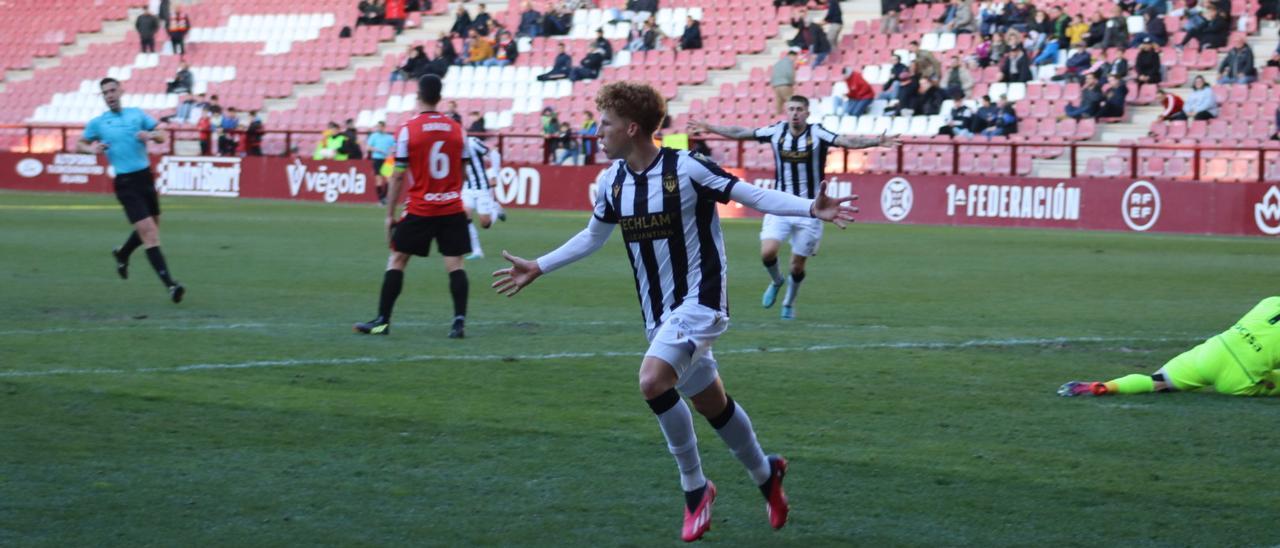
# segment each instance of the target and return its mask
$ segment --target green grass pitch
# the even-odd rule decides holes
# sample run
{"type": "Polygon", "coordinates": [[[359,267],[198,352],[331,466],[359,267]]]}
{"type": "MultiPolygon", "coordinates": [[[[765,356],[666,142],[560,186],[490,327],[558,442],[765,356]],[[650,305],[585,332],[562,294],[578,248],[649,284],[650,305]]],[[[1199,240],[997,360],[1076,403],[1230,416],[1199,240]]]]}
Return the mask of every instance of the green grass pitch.
{"type": "MultiPolygon", "coordinates": [[[[529,258],[552,248],[584,226],[588,213],[516,211],[482,236],[489,258],[468,263],[472,293],[467,340],[448,340],[448,281],[437,258],[413,259],[389,338],[357,337],[349,325],[373,317],[386,256],[378,207],[182,198],[164,199],[163,246],[173,273],[189,290],[186,302],[173,306],[140,252],[127,281],[117,279],[108,252],[126,236],[126,222],[112,197],[0,192],[0,546],[480,545],[641,546],[677,544],[682,501],[675,464],[635,383],[645,342],[631,275],[618,235],[597,255],[539,281],[511,300],[487,289],[501,248],[529,258]]],[[[726,220],[733,326],[715,346],[728,391],[750,412],[765,450],[791,458],[792,522],[781,532],[768,529],[762,497],[705,421],[697,420],[705,471],[721,488],[707,544],[812,546],[1263,545],[1276,542],[1280,401],[1199,394],[1068,400],[1053,395],[1059,383],[1152,370],[1196,341],[1227,327],[1261,298],[1276,293],[1280,257],[1272,240],[1059,231],[864,225],[827,232],[821,255],[812,261],[793,323],[758,305],[766,278],[758,259],[757,221],[726,220]]]]}

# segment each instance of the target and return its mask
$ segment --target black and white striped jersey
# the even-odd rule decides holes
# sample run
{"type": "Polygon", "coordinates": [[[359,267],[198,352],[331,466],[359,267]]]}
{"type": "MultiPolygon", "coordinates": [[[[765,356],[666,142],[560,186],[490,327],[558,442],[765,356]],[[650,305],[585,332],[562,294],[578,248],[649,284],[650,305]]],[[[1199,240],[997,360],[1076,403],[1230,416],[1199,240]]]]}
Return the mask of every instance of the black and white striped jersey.
{"type": "Polygon", "coordinates": [[[633,172],[622,159],[602,171],[598,179],[594,215],[598,221],[620,225],[635,278],[636,288],[646,326],[651,329],[660,325],[667,313],[689,300],[728,314],[726,257],[716,203],[726,203],[738,179],[707,159],[684,151],[662,148],[651,166],[639,173],[633,172]]]}
{"type": "Polygon", "coordinates": [[[798,196],[811,199],[816,198],[817,192],[824,175],[827,153],[839,136],[818,124],[808,124],[805,130],[797,136],[790,131],[788,122],[783,121],[772,125],[754,129],[753,136],[758,142],[771,144],[774,152],[776,172],[776,189],[798,196]]]}
{"type": "Polygon", "coordinates": [[[464,190],[487,190],[491,187],[484,163],[490,149],[484,144],[483,140],[474,136],[468,136],[466,142],[466,148],[470,158],[464,158],[465,183],[464,190]]]}

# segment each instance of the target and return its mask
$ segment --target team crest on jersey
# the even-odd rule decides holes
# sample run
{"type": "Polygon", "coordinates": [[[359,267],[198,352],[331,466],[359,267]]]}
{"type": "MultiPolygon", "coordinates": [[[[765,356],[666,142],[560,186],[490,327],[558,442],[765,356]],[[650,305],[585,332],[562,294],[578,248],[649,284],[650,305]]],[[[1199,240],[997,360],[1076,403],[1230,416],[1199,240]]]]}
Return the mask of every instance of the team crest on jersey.
{"type": "Polygon", "coordinates": [[[675,193],[678,183],[678,176],[675,174],[668,174],[663,176],[663,189],[669,194],[675,193]]]}
{"type": "Polygon", "coordinates": [[[612,193],[615,199],[619,199],[622,191],[622,182],[615,182],[612,186],[612,193]]]}

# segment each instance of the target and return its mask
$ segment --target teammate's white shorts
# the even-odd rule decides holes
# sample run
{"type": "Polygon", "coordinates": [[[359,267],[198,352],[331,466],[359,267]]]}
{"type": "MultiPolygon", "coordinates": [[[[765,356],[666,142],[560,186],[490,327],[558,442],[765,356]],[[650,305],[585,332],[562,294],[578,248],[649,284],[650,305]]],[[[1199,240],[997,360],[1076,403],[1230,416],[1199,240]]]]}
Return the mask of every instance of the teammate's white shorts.
{"type": "Polygon", "coordinates": [[[713,383],[717,377],[717,364],[711,351],[712,343],[728,329],[729,319],[727,315],[692,301],[686,301],[668,314],[661,325],[646,332],[650,345],[645,355],[658,358],[672,365],[678,377],[676,388],[688,397],[701,392],[713,383]]]}
{"type": "Polygon", "coordinates": [[[761,240],[773,240],[789,242],[794,255],[809,257],[816,255],[821,242],[823,231],[823,223],[820,219],[803,217],[785,217],[766,214],[763,221],[760,236],[761,240]]]}
{"type": "Polygon", "coordinates": [[[463,204],[465,208],[471,210],[480,215],[491,215],[497,213],[497,207],[490,190],[485,190],[463,189],[462,194],[463,204]]]}

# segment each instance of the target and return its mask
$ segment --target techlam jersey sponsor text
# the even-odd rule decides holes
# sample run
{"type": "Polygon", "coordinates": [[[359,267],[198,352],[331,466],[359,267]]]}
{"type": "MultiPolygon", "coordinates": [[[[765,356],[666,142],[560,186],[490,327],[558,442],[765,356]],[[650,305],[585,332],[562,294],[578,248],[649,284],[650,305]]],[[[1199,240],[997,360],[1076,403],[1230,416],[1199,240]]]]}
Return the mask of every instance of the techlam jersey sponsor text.
{"type": "Polygon", "coordinates": [[[302,191],[321,194],[325,202],[331,203],[335,202],[343,195],[361,196],[366,192],[368,178],[354,167],[350,167],[345,171],[329,171],[327,165],[321,165],[312,170],[299,159],[295,158],[292,164],[286,166],[290,197],[298,197],[302,191]]]}
{"type": "Polygon", "coordinates": [[[1061,182],[1053,186],[1036,186],[989,184],[950,185],[946,186],[947,200],[947,217],[961,215],[972,218],[1000,218],[1046,220],[1079,220],[1081,207],[1081,188],[1068,186],[1061,182]]]}
{"type": "Polygon", "coordinates": [[[241,158],[193,157],[189,158],[166,156],[158,162],[156,185],[157,190],[160,194],[186,196],[237,197],[240,195],[241,177],[241,158]]]}

